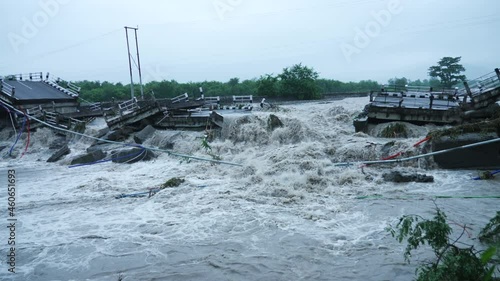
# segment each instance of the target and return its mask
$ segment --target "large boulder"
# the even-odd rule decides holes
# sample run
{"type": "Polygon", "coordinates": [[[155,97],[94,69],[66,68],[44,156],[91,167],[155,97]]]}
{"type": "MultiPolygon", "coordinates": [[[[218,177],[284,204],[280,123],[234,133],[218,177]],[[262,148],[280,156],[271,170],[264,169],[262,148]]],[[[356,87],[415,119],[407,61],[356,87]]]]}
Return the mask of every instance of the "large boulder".
{"type": "Polygon", "coordinates": [[[113,141],[122,141],[126,139],[127,139],[128,136],[124,134],[123,133],[121,130],[117,130],[115,131],[110,131],[103,136],[102,138],[106,140],[113,141]]]}
{"type": "Polygon", "coordinates": [[[136,147],[137,148],[126,149],[120,150],[113,153],[113,156],[112,161],[115,163],[126,163],[130,164],[135,163],[141,161],[148,161],[153,159],[157,156],[151,151],[147,149],[136,147]]]}
{"type": "Polygon", "coordinates": [[[278,128],[284,126],[282,122],[276,115],[272,114],[271,114],[267,122],[267,126],[270,131],[273,131],[278,128]]]}
{"type": "Polygon", "coordinates": [[[88,164],[104,159],[106,157],[106,153],[101,150],[95,150],[93,152],[78,156],[72,159],[71,164],[71,165],[88,164]]]}
{"type": "Polygon", "coordinates": [[[383,174],[383,178],[385,181],[392,182],[400,183],[413,182],[420,182],[427,183],[434,182],[434,178],[432,176],[428,176],[424,174],[408,174],[397,171],[393,171],[393,172],[383,174]]]}
{"type": "Polygon", "coordinates": [[[70,153],[70,149],[69,148],[66,144],[61,147],[53,154],[52,155],[52,156],[46,161],[50,163],[55,162],[59,160],[65,155],[69,154],[70,153]]]}
{"type": "Polygon", "coordinates": [[[117,145],[106,143],[102,144],[96,144],[92,145],[86,149],[86,152],[89,153],[93,153],[97,151],[106,151],[110,150],[110,149],[113,145],[115,146],[117,145]]]}
{"type": "Polygon", "coordinates": [[[65,137],[61,137],[56,139],[51,143],[49,145],[49,149],[59,149],[64,148],[65,144],[66,146],[68,142],[65,137]]]}
{"type": "Polygon", "coordinates": [[[103,137],[104,136],[110,132],[110,129],[107,127],[104,128],[99,130],[94,134],[94,137],[99,138],[103,137]]]}
{"type": "Polygon", "coordinates": [[[134,135],[133,137],[135,142],[138,144],[142,144],[148,139],[155,133],[156,129],[154,128],[150,125],[147,126],[139,132],[135,134],[134,135]]]}
{"type": "MultiPolygon", "coordinates": [[[[108,131],[104,136],[100,137],[105,140],[117,142],[121,142],[124,141],[129,138],[132,133],[133,133],[135,129],[131,127],[127,126],[125,126],[117,130],[112,131],[108,131]]],[[[95,144],[102,144],[107,142],[99,141],[95,144]]]]}

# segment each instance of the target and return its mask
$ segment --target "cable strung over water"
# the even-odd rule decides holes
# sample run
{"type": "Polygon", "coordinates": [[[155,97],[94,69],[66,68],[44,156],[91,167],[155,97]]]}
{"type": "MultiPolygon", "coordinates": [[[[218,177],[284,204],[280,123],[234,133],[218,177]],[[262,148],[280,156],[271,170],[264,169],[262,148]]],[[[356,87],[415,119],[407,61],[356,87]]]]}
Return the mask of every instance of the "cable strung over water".
{"type": "Polygon", "coordinates": [[[405,158],[398,159],[380,160],[368,161],[346,162],[336,163],[335,166],[343,166],[362,165],[385,164],[397,163],[409,161],[418,159],[432,156],[442,154],[449,152],[483,145],[493,143],[500,142],[500,137],[495,139],[489,140],[461,146],[434,152],[419,155],[405,158]]]}
{"type": "MultiPolygon", "coordinates": [[[[143,146],[141,145],[140,147],[148,150],[161,152],[166,153],[169,155],[184,158],[213,163],[241,167],[244,165],[229,162],[225,161],[210,159],[194,156],[177,153],[172,151],[153,147],[143,146]]],[[[76,132],[62,128],[58,127],[43,121],[35,117],[27,115],[27,118],[32,119],[44,125],[56,130],[67,133],[87,138],[108,143],[122,145],[126,146],[130,146],[130,144],[108,140],[76,132]]],[[[9,108],[19,113],[24,114],[23,112],[10,105],[0,101],[0,103],[9,108]]]]}

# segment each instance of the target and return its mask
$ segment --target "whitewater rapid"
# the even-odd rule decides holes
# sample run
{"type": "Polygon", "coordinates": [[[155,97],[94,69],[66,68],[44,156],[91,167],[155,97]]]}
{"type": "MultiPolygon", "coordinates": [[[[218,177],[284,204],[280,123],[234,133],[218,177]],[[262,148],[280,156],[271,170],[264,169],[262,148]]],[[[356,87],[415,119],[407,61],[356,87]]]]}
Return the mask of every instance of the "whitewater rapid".
{"type": "MultiPolygon", "coordinates": [[[[428,169],[424,162],[413,162],[398,166],[340,167],[335,163],[379,159],[383,156],[382,147],[391,140],[396,142],[384,153],[391,154],[401,151],[420,152],[411,146],[424,137],[432,127],[413,127],[410,139],[385,139],[354,132],[352,121],[367,102],[367,98],[350,98],[341,101],[319,102],[281,106],[275,110],[256,110],[250,115],[226,120],[221,136],[210,143],[212,153],[241,167],[177,158],[161,152],[155,160],[128,165],[109,163],[68,169],[70,159],[84,152],[94,141],[75,137],[69,142],[72,153],[57,163],[45,163],[52,152],[45,148],[58,137],[47,129],[40,129],[31,136],[31,144],[26,154],[20,158],[26,139],[24,134],[15,150],[16,158],[3,158],[0,162],[0,176],[7,180],[7,170],[15,170],[17,182],[16,205],[17,224],[16,231],[16,275],[9,273],[4,262],[0,268],[0,280],[118,280],[120,275],[125,280],[412,280],[417,263],[433,256],[429,251],[417,251],[411,264],[405,264],[403,256],[403,247],[384,229],[404,214],[417,214],[430,217],[437,204],[451,221],[469,225],[475,235],[497,211],[498,199],[481,198],[465,200],[463,196],[499,196],[498,179],[490,181],[472,181],[478,171],[456,171],[428,169]],[[394,170],[415,172],[434,176],[435,182],[398,184],[382,181],[382,174],[394,170]],[[152,197],[115,199],[117,195],[144,192],[174,177],[186,179],[181,186],[162,190],[152,197]],[[267,126],[270,114],[276,115],[284,125],[273,130],[267,126]],[[453,196],[436,200],[435,196],[453,196]]],[[[201,145],[205,132],[157,131],[144,145],[163,148],[172,145],[175,152],[211,159],[201,145]]],[[[0,254],[6,260],[8,232],[5,226],[0,232],[0,254]]],[[[105,125],[101,119],[87,126],[87,134],[95,133],[105,125]]],[[[0,195],[0,207],[7,209],[7,194],[3,191],[0,195]]],[[[7,213],[2,210],[0,223],[7,226],[7,213]]],[[[5,135],[4,143],[9,145],[15,136],[5,135]]]]}

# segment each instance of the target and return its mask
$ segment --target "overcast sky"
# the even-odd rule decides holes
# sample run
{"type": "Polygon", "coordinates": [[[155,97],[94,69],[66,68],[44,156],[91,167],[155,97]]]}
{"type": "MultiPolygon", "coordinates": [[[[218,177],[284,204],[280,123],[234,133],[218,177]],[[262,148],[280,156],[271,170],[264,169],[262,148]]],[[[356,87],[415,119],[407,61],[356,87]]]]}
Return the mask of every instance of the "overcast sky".
{"type": "MultiPolygon", "coordinates": [[[[466,75],[472,79],[487,73],[500,66],[500,13],[500,0],[490,0],[280,0],[149,0],[135,1],[113,0],[23,0],[0,2],[0,25],[4,31],[0,40],[0,75],[43,71],[49,72],[68,80],[93,80],[130,83],[124,26],[139,26],[138,35],[143,81],[174,79],[181,82],[210,80],[227,81],[231,78],[250,79],[269,73],[279,74],[284,67],[299,63],[312,67],[324,78],[351,81],[371,79],[384,83],[391,77],[406,77],[413,80],[427,78],[427,69],[444,56],[462,56],[462,63],[467,69],[466,75]]],[[[131,51],[135,55],[134,36],[130,32],[131,51]]]]}

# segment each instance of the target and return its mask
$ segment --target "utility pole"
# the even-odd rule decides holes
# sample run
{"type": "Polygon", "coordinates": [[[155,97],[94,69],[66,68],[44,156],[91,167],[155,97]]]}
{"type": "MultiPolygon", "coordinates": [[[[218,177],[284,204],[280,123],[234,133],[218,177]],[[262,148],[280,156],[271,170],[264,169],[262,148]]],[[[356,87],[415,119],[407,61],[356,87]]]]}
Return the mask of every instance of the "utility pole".
{"type": "Polygon", "coordinates": [[[128,33],[128,29],[134,29],[136,48],[137,59],[137,63],[136,65],[138,69],[139,74],[139,78],[141,95],[141,99],[144,99],[144,97],[142,79],[142,75],[140,65],[139,53],[138,42],[137,33],[138,27],[134,28],[135,27],[129,27],[125,26],[126,37],[127,43],[128,56],[129,66],[131,85],[131,99],[135,98],[134,97],[134,87],[133,80],[132,61],[130,50],[128,33]]]}
{"type": "Polygon", "coordinates": [[[138,26],[135,30],[135,37],[136,45],[137,57],[138,69],[140,84],[141,99],[144,100],[144,94],[143,90],[142,77],[140,64],[139,53],[138,41],[137,34],[138,26]]]}
{"type": "Polygon", "coordinates": [[[135,98],[134,97],[134,92],[133,77],[131,61],[131,57],[129,45],[128,31],[128,27],[125,27],[126,36],[127,46],[128,54],[129,68],[130,72],[130,76],[131,84],[130,82],[131,92],[131,99],[135,98]]]}

